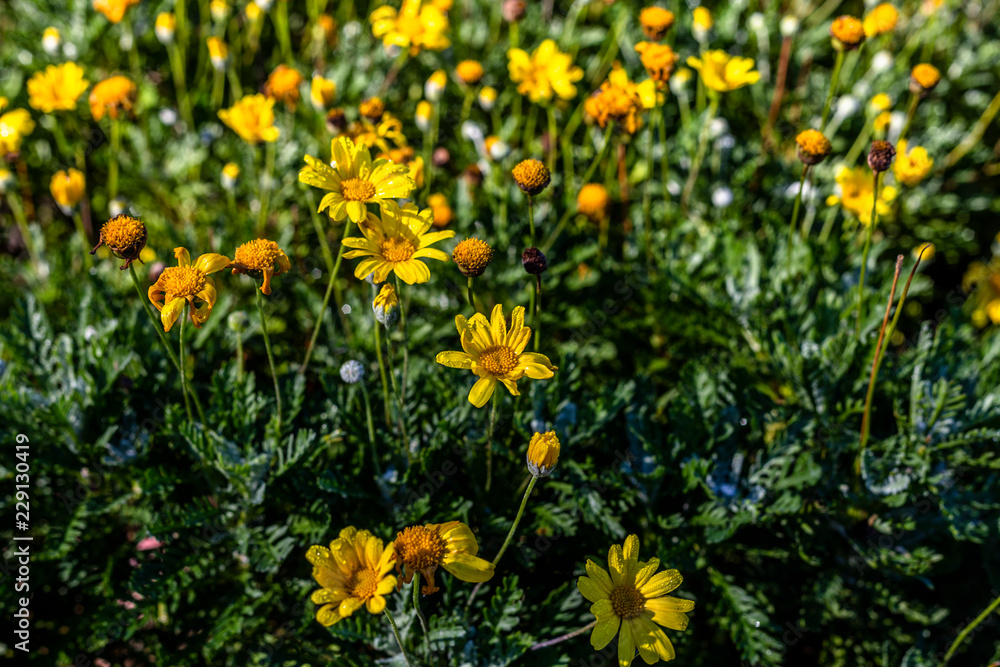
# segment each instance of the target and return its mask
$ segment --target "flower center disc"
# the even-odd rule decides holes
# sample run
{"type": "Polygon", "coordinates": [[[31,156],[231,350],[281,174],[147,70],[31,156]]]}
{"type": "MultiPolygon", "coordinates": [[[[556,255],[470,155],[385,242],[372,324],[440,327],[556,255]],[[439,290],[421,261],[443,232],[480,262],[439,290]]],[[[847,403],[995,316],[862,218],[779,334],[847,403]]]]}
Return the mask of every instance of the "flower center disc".
{"type": "Polygon", "coordinates": [[[165,292],[170,295],[182,298],[195,295],[204,289],[207,279],[203,273],[195,267],[189,266],[185,267],[168,267],[163,270],[162,279],[165,292]]]}
{"type": "Polygon", "coordinates": [[[352,596],[365,600],[369,599],[375,595],[379,580],[378,574],[374,569],[366,568],[358,571],[354,574],[350,582],[352,596]]]}
{"type": "Polygon", "coordinates": [[[506,346],[495,346],[486,350],[480,355],[478,363],[489,373],[496,376],[502,376],[511,372],[517,365],[517,356],[512,349],[506,346]]]}
{"type": "Polygon", "coordinates": [[[414,253],[416,249],[412,242],[406,239],[396,238],[389,238],[382,242],[380,246],[381,255],[388,261],[394,263],[403,262],[410,259],[414,253]]]}
{"type": "Polygon", "coordinates": [[[439,565],[442,561],[446,548],[445,542],[438,533],[423,526],[413,526],[406,528],[398,534],[395,543],[395,552],[398,558],[412,571],[421,571],[439,565]]]}
{"type": "Polygon", "coordinates": [[[235,263],[245,266],[250,270],[262,271],[269,268],[273,269],[279,258],[278,245],[272,241],[262,239],[258,239],[239,246],[235,254],[235,263]]]}
{"type": "Polygon", "coordinates": [[[610,596],[610,600],[614,613],[619,617],[623,619],[631,619],[639,616],[644,607],[644,599],[637,589],[631,586],[621,586],[613,590],[610,596]]]}
{"type": "Polygon", "coordinates": [[[341,186],[343,197],[348,200],[355,201],[367,201],[371,199],[376,192],[375,187],[371,182],[357,178],[352,178],[343,181],[341,186]]]}

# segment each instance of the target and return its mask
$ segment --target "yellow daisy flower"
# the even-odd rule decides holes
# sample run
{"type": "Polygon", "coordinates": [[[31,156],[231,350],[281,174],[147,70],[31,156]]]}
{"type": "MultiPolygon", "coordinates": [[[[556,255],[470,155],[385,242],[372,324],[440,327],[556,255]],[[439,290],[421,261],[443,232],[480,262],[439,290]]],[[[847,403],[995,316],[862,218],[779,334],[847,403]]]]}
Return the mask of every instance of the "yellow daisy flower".
{"type": "Polygon", "coordinates": [[[257,144],[261,142],[275,142],[280,134],[280,129],[274,126],[275,117],[273,108],[276,101],[261,94],[254,94],[245,96],[228,109],[221,109],[218,113],[219,118],[245,141],[250,144],[257,144]]]}
{"type": "Polygon", "coordinates": [[[935,161],[929,157],[927,150],[923,147],[917,146],[909,148],[906,140],[901,140],[897,147],[897,157],[893,165],[893,172],[897,181],[907,186],[912,187],[918,185],[929,173],[935,161]]]}
{"type": "Polygon", "coordinates": [[[275,242],[265,239],[256,239],[239,246],[236,250],[234,258],[231,264],[233,274],[245,274],[250,276],[255,280],[262,280],[261,292],[266,295],[271,295],[270,281],[273,276],[277,276],[291,269],[291,265],[287,256],[275,242]]]}
{"type": "Polygon", "coordinates": [[[125,12],[130,6],[138,4],[140,0],[93,0],[93,8],[104,15],[111,23],[117,24],[123,20],[125,12]]]}
{"type": "Polygon", "coordinates": [[[573,65],[571,56],[560,51],[554,40],[549,39],[542,42],[531,55],[519,48],[511,49],[507,53],[509,74],[512,81],[518,84],[517,89],[520,94],[529,96],[531,102],[549,101],[555,96],[565,100],[573,99],[578,92],[574,83],[583,79],[583,70],[573,65]]]}
{"type": "Polygon", "coordinates": [[[721,50],[710,50],[703,54],[704,58],[688,57],[687,65],[698,71],[705,86],[712,90],[720,92],[726,92],[734,90],[749,84],[756,84],[760,78],[759,72],[753,71],[754,63],[753,59],[749,58],[734,57],[721,50]]]}
{"type": "Polygon", "coordinates": [[[195,263],[191,263],[189,251],[182,247],[178,247],[173,250],[179,266],[165,268],[157,280],[148,290],[148,297],[154,306],[161,311],[161,321],[164,327],[164,331],[168,332],[182,313],[185,302],[191,305],[190,313],[191,321],[199,329],[208,318],[217,299],[217,293],[214,281],[208,275],[231,266],[229,258],[220,254],[208,253],[201,255],[195,263]]]}
{"type": "Polygon", "coordinates": [[[545,355],[523,352],[531,336],[531,329],[524,326],[524,307],[515,307],[512,313],[511,328],[507,329],[502,306],[498,304],[493,309],[490,320],[480,313],[467,320],[461,315],[456,316],[456,326],[460,335],[463,351],[444,351],[435,356],[437,363],[453,368],[470,370],[480,378],[469,392],[469,401],[476,407],[483,407],[493,395],[498,381],[502,383],[512,395],[518,396],[517,381],[525,376],[531,379],[549,379],[557,369],[545,355]]]}
{"type": "Polygon", "coordinates": [[[586,563],[587,576],[580,576],[577,584],[582,595],[593,604],[590,609],[598,621],[591,635],[591,643],[595,650],[603,650],[619,633],[618,654],[619,667],[628,667],[634,660],[637,648],[645,664],[654,664],[660,660],[669,661],[676,657],[674,648],[668,637],[658,625],[683,632],[689,624],[685,612],[692,612],[695,602],[666,595],[682,584],[683,576],[676,570],[668,570],[654,575],[660,564],[657,558],[644,562],[638,560],[639,541],[636,535],[629,535],[622,546],[612,544],[608,554],[609,573],[591,560],[586,563]]]}
{"type": "Polygon", "coordinates": [[[62,170],[56,172],[50,182],[50,191],[59,206],[66,211],[76,205],[83,196],[85,189],[85,175],[77,169],[71,168],[66,171],[62,170]]]}
{"type": "Polygon", "coordinates": [[[630,81],[624,69],[620,67],[613,67],[607,79],[595,93],[588,97],[585,103],[585,111],[604,129],[610,120],[630,134],[635,134],[641,126],[641,112],[653,108],[656,103],[656,81],[649,79],[638,84],[630,81]]]}
{"type": "Polygon", "coordinates": [[[57,110],[72,110],[76,108],[76,102],[79,97],[89,86],[89,82],[83,78],[84,70],[74,62],[68,62],[60,65],[50,65],[42,72],[36,72],[28,82],[29,104],[34,108],[45,113],[50,113],[57,110]]]}
{"type": "Polygon", "coordinates": [[[439,566],[460,580],[475,583],[488,581],[494,574],[494,565],[478,556],[478,544],[469,526],[456,520],[442,524],[429,524],[421,526],[411,526],[398,533],[395,542],[395,567],[402,578],[399,584],[410,583],[418,571],[427,583],[421,588],[424,594],[431,594],[440,589],[435,585],[434,576],[439,566]]]}
{"type": "Polygon", "coordinates": [[[312,577],[322,587],[311,594],[313,604],[322,605],[316,612],[317,621],[324,626],[330,626],[351,615],[362,607],[372,614],[382,613],[386,606],[386,596],[397,586],[396,577],[390,573],[393,566],[393,542],[383,549],[383,541],[365,530],[358,530],[350,526],[341,531],[339,537],[331,542],[329,548],[313,544],[305,556],[313,565],[312,577]]]}
{"type": "MultiPolygon", "coordinates": [[[[35,123],[26,109],[14,109],[0,116],[0,158],[10,153],[18,153],[24,137],[32,133],[35,123]]],[[[7,98],[0,96],[0,112],[7,106],[8,102],[7,98]]]]}
{"type": "Polygon", "coordinates": [[[359,224],[367,219],[367,203],[378,204],[383,207],[393,199],[406,198],[415,187],[407,166],[396,164],[388,160],[373,160],[366,145],[354,143],[349,137],[338,137],[331,141],[332,164],[328,165],[307,154],[304,159],[308,166],[299,171],[299,181],[329,191],[320,202],[319,212],[329,209],[329,215],[337,222],[349,217],[351,221],[359,224]]]}
{"type": "Polygon", "coordinates": [[[131,111],[137,96],[137,85],[125,76],[116,75],[102,81],[95,85],[89,96],[89,104],[93,118],[98,121],[108,114],[113,119],[118,119],[122,112],[127,113],[131,111]]]}
{"type": "MultiPolygon", "coordinates": [[[[835,174],[836,190],[838,194],[830,196],[827,200],[828,205],[840,204],[843,208],[855,216],[864,225],[870,225],[874,194],[874,185],[871,171],[864,167],[850,168],[841,166],[835,174]]],[[[880,219],[885,219],[891,212],[891,202],[897,197],[897,189],[892,186],[881,186],[877,206],[878,215],[880,219]]]]}
{"type": "Polygon", "coordinates": [[[348,259],[367,257],[356,267],[355,276],[362,280],[372,273],[374,283],[383,283],[393,271],[400,279],[409,284],[429,282],[430,272],[426,264],[417,260],[425,257],[448,262],[448,256],[445,252],[428,246],[454,236],[454,230],[430,232],[433,222],[431,208],[418,212],[417,206],[411,203],[401,207],[391,199],[384,203],[380,216],[369,213],[366,220],[358,226],[364,237],[350,237],[343,239],[342,244],[353,249],[343,256],[348,259]]]}
{"type": "Polygon", "coordinates": [[[386,47],[396,46],[403,49],[408,49],[411,56],[417,55],[421,49],[440,51],[450,47],[450,41],[447,35],[449,24],[447,14],[434,3],[423,4],[420,0],[404,0],[399,11],[390,6],[382,6],[371,13],[369,17],[374,37],[381,38],[386,47]]]}

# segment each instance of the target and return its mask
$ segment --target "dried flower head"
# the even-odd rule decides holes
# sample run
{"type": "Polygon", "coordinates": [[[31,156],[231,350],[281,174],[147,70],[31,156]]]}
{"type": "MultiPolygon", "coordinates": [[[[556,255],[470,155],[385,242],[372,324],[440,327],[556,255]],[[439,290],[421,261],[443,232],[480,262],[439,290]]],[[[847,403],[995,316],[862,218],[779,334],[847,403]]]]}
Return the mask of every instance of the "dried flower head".
{"type": "Polygon", "coordinates": [[[147,240],[147,231],[142,221],[127,215],[119,215],[105,222],[100,231],[98,243],[92,250],[90,254],[94,254],[102,245],[106,245],[116,257],[125,260],[125,264],[120,267],[123,271],[139,258],[147,240]]]}
{"type": "Polygon", "coordinates": [[[889,169],[896,154],[896,151],[892,144],[884,140],[876,140],[872,144],[867,160],[869,166],[876,174],[884,172],[889,169]]]}
{"type": "Polygon", "coordinates": [[[533,275],[538,275],[544,272],[547,268],[547,259],[543,253],[536,247],[528,247],[522,254],[522,264],[526,272],[533,275]]]}
{"type": "Polygon", "coordinates": [[[390,327],[398,321],[400,314],[399,299],[394,287],[388,283],[384,283],[379,293],[375,298],[373,302],[373,310],[376,321],[386,327],[390,327]]]}

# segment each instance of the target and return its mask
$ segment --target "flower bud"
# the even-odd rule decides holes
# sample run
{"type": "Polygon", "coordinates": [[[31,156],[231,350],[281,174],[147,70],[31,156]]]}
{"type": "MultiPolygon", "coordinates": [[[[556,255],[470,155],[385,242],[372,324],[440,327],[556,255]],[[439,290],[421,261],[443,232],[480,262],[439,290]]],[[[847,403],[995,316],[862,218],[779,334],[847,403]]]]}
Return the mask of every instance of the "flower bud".
{"type": "Polygon", "coordinates": [[[544,272],[547,268],[547,260],[544,254],[536,247],[528,247],[522,254],[522,264],[526,272],[533,275],[538,275],[544,272]]]}
{"type": "Polygon", "coordinates": [[[546,433],[535,433],[530,440],[526,456],[527,466],[531,474],[537,478],[549,476],[557,465],[560,453],[561,443],[553,430],[546,433]]]}
{"type": "Polygon", "coordinates": [[[157,15],[155,23],[154,31],[158,40],[164,45],[173,43],[176,24],[175,15],[169,12],[163,12],[157,15]]]}
{"type": "Polygon", "coordinates": [[[384,283],[379,293],[375,298],[372,305],[374,314],[376,321],[386,327],[390,327],[397,322],[400,316],[400,307],[398,297],[393,286],[388,283],[384,283]]]}
{"type": "Polygon", "coordinates": [[[42,44],[43,50],[50,55],[56,55],[61,45],[61,38],[59,30],[54,27],[48,27],[43,31],[42,44]]]}

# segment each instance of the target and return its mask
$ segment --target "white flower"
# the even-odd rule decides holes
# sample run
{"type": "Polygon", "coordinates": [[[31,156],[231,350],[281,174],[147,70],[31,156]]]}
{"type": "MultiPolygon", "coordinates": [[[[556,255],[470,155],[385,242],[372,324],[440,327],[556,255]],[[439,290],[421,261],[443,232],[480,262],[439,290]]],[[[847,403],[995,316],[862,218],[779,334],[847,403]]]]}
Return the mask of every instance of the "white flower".
{"type": "Polygon", "coordinates": [[[352,384],[358,383],[363,379],[365,372],[364,366],[359,361],[353,360],[349,360],[342,365],[339,372],[342,379],[345,383],[352,384]]]}

